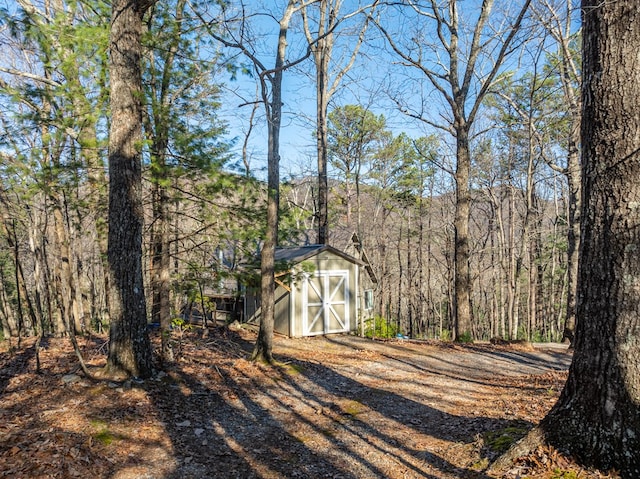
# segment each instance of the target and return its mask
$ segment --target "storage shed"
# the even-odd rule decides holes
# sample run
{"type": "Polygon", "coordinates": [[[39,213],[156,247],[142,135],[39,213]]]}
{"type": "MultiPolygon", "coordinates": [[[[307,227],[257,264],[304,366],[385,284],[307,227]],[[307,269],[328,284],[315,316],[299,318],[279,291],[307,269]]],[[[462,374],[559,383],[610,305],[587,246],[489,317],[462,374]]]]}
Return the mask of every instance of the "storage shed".
{"type": "MultiPolygon", "coordinates": [[[[277,262],[287,264],[287,274],[278,275],[275,296],[275,317],[274,330],[278,333],[292,337],[299,337],[325,334],[357,332],[359,327],[358,294],[359,269],[364,262],[328,245],[310,245],[306,246],[276,249],[275,258],[277,262]]],[[[259,291],[253,292],[248,291],[245,300],[245,316],[249,322],[258,323],[260,318],[259,291]]]]}

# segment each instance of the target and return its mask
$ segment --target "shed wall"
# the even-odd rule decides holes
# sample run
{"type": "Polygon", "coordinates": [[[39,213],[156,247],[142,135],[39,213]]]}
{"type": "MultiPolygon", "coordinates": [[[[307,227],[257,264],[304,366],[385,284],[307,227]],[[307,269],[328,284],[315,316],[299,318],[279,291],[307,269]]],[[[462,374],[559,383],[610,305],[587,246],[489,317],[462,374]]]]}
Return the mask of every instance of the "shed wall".
{"type": "Polygon", "coordinates": [[[275,300],[274,323],[274,331],[287,336],[292,336],[292,333],[290,329],[290,311],[291,295],[283,286],[277,286],[275,293],[275,300]]]}
{"type": "MultiPolygon", "coordinates": [[[[311,275],[315,277],[327,272],[339,271],[348,273],[346,291],[346,300],[349,304],[343,308],[348,312],[346,319],[347,331],[356,332],[358,328],[359,297],[358,292],[358,264],[329,250],[324,250],[299,262],[313,265],[311,275]]],[[[281,285],[277,286],[275,293],[276,299],[274,323],[274,329],[277,333],[293,337],[300,337],[305,335],[303,320],[305,309],[308,305],[308,298],[304,297],[303,286],[304,281],[299,278],[290,287],[290,291],[281,285]]],[[[248,293],[245,304],[247,321],[258,322],[261,314],[259,297],[248,293]]],[[[323,334],[319,330],[315,329],[310,334],[323,334]]],[[[318,301],[317,294],[311,301],[318,301]]],[[[308,315],[313,307],[306,311],[308,315]]],[[[307,284],[306,291],[310,290],[307,284]]]]}

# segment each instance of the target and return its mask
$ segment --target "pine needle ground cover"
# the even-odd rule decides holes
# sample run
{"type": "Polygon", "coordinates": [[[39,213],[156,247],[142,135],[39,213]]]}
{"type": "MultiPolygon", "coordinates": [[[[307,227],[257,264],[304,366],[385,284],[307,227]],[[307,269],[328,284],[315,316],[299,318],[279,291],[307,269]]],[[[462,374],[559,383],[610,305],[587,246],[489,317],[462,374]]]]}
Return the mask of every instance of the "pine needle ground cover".
{"type": "MultiPolygon", "coordinates": [[[[571,357],[564,347],[543,349],[529,345],[455,345],[441,342],[377,341],[351,336],[322,337],[303,339],[275,338],[275,368],[247,361],[255,336],[251,331],[219,329],[189,331],[181,342],[179,359],[150,380],[115,382],[89,380],[77,371],[76,361],[67,339],[44,340],[39,356],[41,371],[37,374],[34,342],[24,341],[20,348],[11,348],[5,340],[0,357],[0,477],[25,478],[296,478],[489,478],[484,471],[490,462],[537,423],[555,402],[564,383],[571,357]]],[[[616,477],[583,469],[556,450],[544,449],[517,461],[505,477],[556,478],[585,478],[616,477]]],[[[80,339],[82,350],[92,368],[100,368],[106,361],[106,337],[80,339]]]]}

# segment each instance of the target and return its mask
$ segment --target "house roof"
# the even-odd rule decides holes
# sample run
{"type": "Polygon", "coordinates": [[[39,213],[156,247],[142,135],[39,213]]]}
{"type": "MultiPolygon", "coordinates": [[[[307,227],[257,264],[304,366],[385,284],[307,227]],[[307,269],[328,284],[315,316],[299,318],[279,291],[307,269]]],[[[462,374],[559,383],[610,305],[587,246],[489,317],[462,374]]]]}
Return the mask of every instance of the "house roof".
{"type": "Polygon", "coordinates": [[[367,272],[373,284],[378,284],[378,280],[373,269],[370,261],[367,254],[362,245],[362,243],[357,232],[354,232],[351,239],[353,247],[359,252],[361,261],[364,265],[367,272]]]}
{"type": "Polygon", "coordinates": [[[326,251],[328,251],[353,263],[360,265],[364,264],[362,261],[343,252],[329,245],[315,244],[317,245],[308,245],[302,246],[277,248],[275,252],[275,260],[277,261],[298,262],[303,261],[320,253],[326,251]]]}

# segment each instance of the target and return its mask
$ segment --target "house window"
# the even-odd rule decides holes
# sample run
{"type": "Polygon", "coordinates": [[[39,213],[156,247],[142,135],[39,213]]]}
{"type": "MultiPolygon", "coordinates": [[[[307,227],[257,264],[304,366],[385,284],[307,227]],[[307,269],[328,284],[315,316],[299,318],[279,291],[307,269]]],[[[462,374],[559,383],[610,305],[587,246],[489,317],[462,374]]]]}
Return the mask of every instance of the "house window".
{"type": "Polygon", "coordinates": [[[369,289],[364,291],[364,309],[368,310],[372,310],[373,308],[373,290],[369,289]]]}

